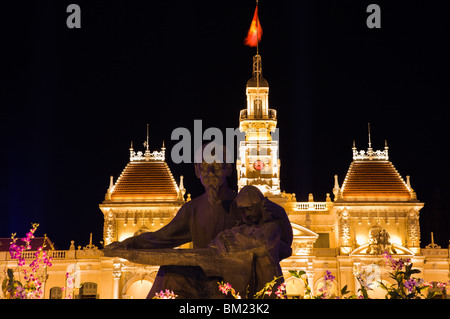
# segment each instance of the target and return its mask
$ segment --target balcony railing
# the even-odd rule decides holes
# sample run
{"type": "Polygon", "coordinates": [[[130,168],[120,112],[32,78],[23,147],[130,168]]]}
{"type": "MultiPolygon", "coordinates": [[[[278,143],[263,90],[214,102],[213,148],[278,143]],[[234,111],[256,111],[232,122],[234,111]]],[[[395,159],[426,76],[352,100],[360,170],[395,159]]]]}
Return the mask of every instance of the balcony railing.
{"type": "MultiPolygon", "coordinates": [[[[48,250],[44,251],[48,254],[48,256],[54,259],[66,259],[66,255],[67,251],[65,250],[48,250]]],[[[25,260],[35,259],[37,251],[22,251],[21,255],[25,260]]],[[[6,252],[6,259],[8,260],[12,260],[9,253],[10,252],[6,252]]]]}
{"type": "Polygon", "coordinates": [[[240,111],[240,120],[276,120],[277,115],[277,111],[274,109],[268,109],[268,114],[248,115],[247,109],[244,109],[240,111]]]}
{"type": "Polygon", "coordinates": [[[298,211],[306,211],[310,210],[315,211],[323,211],[327,210],[327,207],[326,202],[297,202],[294,209],[298,211]]]}

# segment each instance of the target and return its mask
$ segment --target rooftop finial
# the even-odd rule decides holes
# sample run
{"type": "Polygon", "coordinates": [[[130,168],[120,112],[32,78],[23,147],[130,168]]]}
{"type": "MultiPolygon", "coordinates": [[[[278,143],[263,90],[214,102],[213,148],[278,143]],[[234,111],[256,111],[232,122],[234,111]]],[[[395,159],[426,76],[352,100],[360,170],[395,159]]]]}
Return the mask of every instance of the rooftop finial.
{"type": "Polygon", "coordinates": [[[370,123],[368,123],[368,147],[367,152],[363,150],[359,151],[358,152],[355,145],[355,141],[353,141],[353,160],[383,160],[387,161],[389,159],[388,152],[389,147],[387,146],[387,142],[385,139],[385,146],[384,151],[379,151],[381,150],[374,151],[372,147],[371,138],[370,123]]]}
{"type": "Polygon", "coordinates": [[[109,191],[111,192],[114,187],[114,178],[112,174],[110,177],[110,183],[108,191],[109,191]]]}
{"type": "Polygon", "coordinates": [[[146,151],[149,151],[149,124],[147,124],[147,132],[146,141],[144,142],[144,146],[146,149],[146,151]]]}
{"type": "Polygon", "coordinates": [[[434,239],[434,235],[432,231],[431,234],[431,243],[424,248],[431,249],[439,249],[442,247],[440,246],[436,244],[435,245],[434,239]]]}
{"type": "Polygon", "coordinates": [[[340,188],[339,185],[338,179],[338,175],[336,175],[338,174],[334,175],[334,189],[333,187],[334,200],[337,200],[338,198],[340,188]]]}
{"type": "Polygon", "coordinates": [[[129,149],[130,153],[130,160],[134,157],[136,153],[135,152],[133,146],[133,141],[131,141],[131,144],[129,149]]]}

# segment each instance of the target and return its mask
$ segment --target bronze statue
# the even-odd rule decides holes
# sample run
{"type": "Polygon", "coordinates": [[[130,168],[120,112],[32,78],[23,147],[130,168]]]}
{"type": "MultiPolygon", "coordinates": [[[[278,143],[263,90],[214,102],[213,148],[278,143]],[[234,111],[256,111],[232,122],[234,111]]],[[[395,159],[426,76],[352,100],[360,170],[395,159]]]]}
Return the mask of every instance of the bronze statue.
{"type": "Polygon", "coordinates": [[[224,278],[231,278],[240,287],[244,287],[248,282],[256,290],[264,280],[271,281],[275,275],[281,275],[279,260],[291,256],[292,231],[288,218],[283,208],[263,197],[257,188],[252,187],[259,192],[254,202],[255,191],[244,191],[239,202],[235,201],[236,194],[227,186],[227,178],[232,172],[232,165],[223,161],[203,161],[195,165],[195,173],[205,188],[205,193],[182,206],[171,222],[159,230],[128,238],[121,242],[115,242],[105,247],[105,255],[122,257],[137,262],[161,265],[151,290],[147,298],[153,298],[157,292],[167,289],[172,290],[181,298],[223,298],[216,283],[224,278]],[[171,249],[191,241],[194,250],[171,249]],[[225,269],[230,260],[239,260],[234,267],[243,272],[225,269]],[[248,278],[254,276],[253,281],[248,278]],[[235,236],[234,240],[229,236],[235,236]]]}
{"type": "MultiPolygon", "coordinates": [[[[237,194],[227,186],[227,178],[232,174],[232,165],[223,161],[213,161],[208,163],[204,160],[200,163],[195,164],[195,173],[205,188],[205,193],[183,205],[172,220],[164,227],[154,232],[149,232],[125,239],[121,242],[115,242],[105,247],[107,250],[122,249],[155,249],[174,248],[186,243],[192,242],[193,248],[206,248],[220,231],[233,227],[239,222],[239,216],[236,205],[233,201],[237,194]]],[[[217,278],[207,279],[200,267],[190,266],[161,266],[150,292],[148,298],[154,297],[155,293],[167,289],[176,290],[180,298],[212,298],[212,296],[202,294],[202,292],[209,292],[208,286],[216,285],[217,278]],[[199,287],[200,283],[205,287],[199,287]]],[[[206,143],[201,150],[205,149],[206,143]]],[[[223,152],[224,157],[227,152],[223,152]]]]}
{"type": "Polygon", "coordinates": [[[280,265],[281,260],[290,256],[292,252],[291,247],[293,236],[292,229],[286,213],[284,209],[263,196],[259,189],[254,186],[244,186],[235,199],[243,222],[237,226],[219,233],[209,246],[215,250],[218,255],[228,255],[231,257],[238,252],[255,250],[254,252],[251,270],[250,277],[244,278],[244,270],[241,277],[237,279],[248,283],[249,298],[263,288],[266,283],[271,281],[276,277],[280,277],[277,281],[274,289],[283,282],[282,271],[280,265]]]}

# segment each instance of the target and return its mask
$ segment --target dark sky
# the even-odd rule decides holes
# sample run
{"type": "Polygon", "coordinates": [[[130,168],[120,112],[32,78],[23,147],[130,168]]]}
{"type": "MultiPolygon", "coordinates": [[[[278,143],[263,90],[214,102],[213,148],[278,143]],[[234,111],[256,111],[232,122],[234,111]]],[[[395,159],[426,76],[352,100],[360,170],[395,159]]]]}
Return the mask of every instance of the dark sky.
{"type": "MultiPolygon", "coordinates": [[[[245,107],[245,83],[251,75],[251,63],[255,50],[243,44],[255,7],[255,1],[95,1],[29,1],[2,8],[2,74],[4,79],[1,92],[1,202],[0,237],[9,237],[12,231],[23,237],[32,221],[41,223],[36,235],[47,234],[60,249],[68,249],[72,239],[79,245],[87,245],[91,231],[96,245],[102,239],[103,217],[99,208],[109,184],[109,175],[117,178],[128,161],[130,140],[134,141],[135,149],[142,150],[146,132],[146,123],[150,123],[150,148],[159,150],[164,139],[168,152],[177,141],[171,141],[171,132],[178,127],[193,129],[194,118],[203,120],[203,127],[234,128],[238,126],[239,111],[245,107]],[[81,6],[81,29],[68,29],[66,8],[71,2],[81,6]]],[[[367,149],[367,122],[371,123],[373,148],[382,149],[387,138],[391,159],[401,176],[411,175],[411,183],[425,207],[421,212],[422,246],[428,244],[432,230],[439,245],[447,246],[450,238],[450,172],[449,127],[450,83],[449,8],[445,1],[316,1],[277,1],[261,0],[259,10],[263,33],[260,49],[264,76],[270,84],[270,107],[277,109],[280,132],[281,190],[297,193],[297,200],[304,201],[313,192],[317,201],[324,201],[326,192],[332,193],[334,174],[338,174],[341,184],[352,159],[351,147],[354,139],[358,149],[367,149]],[[372,2],[381,6],[381,29],[368,29],[366,8],[372,2]]],[[[203,191],[191,164],[174,165],[168,156],[167,161],[177,181],[184,174],[187,191],[195,197],[203,191]]],[[[235,189],[235,175],[230,182],[235,189]]]]}

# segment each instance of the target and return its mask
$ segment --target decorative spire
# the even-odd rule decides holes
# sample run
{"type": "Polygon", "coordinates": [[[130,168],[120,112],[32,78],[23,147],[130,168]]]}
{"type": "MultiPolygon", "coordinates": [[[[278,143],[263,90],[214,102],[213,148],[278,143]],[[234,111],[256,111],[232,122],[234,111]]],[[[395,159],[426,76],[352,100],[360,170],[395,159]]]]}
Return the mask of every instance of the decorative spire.
{"type": "Polygon", "coordinates": [[[413,200],[417,200],[417,195],[413,188],[411,187],[410,176],[411,175],[407,175],[406,178],[406,185],[411,195],[411,199],[413,200]]]}
{"type": "Polygon", "coordinates": [[[410,179],[410,175],[408,175],[406,176],[407,182],[406,183],[409,189],[411,189],[410,179]]]}
{"type": "Polygon", "coordinates": [[[89,244],[82,249],[97,249],[97,246],[93,245],[92,240],[92,233],[90,233],[90,237],[89,244]]]}
{"type": "Polygon", "coordinates": [[[181,197],[184,201],[184,196],[186,192],[186,190],[184,186],[183,179],[184,181],[184,176],[182,175],[181,174],[180,179],[179,189],[181,197]]]}
{"type": "Polygon", "coordinates": [[[149,146],[149,124],[147,124],[147,130],[146,141],[144,143],[144,147],[146,148],[145,153],[146,157],[149,153],[150,155],[149,146]]]}
{"type": "Polygon", "coordinates": [[[424,248],[431,249],[441,249],[441,246],[440,246],[436,244],[435,245],[434,239],[434,235],[432,231],[431,234],[431,243],[424,248]]]}
{"type": "Polygon", "coordinates": [[[334,175],[334,189],[333,187],[334,200],[337,200],[338,198],[339,193],[340,189],[338,179],[338,175],[336,175],[338,174],[334,175]]]}
{"type": "Polygon", "coordinates": [[[370,123],[368,123],[368,149],[367,154],[369,155],[373,154],[373,151],[371,143],[371,138],[370,127],[370,123]]]}
{"type": "Polygon", "coordinates": [[[111,174],[110,179],[110,181],[109,188],[108,188],[106,193],[105,196],[105,200],[109,200],[111,199],[111,195],[113,191],[114,187],[113,177],[111,174]]]}
{"type": "Polygon", "coordinates": [[[384,151],[379,151],[381,150],[374,151],[372,147],[371,138],[370,123],[368,123],[368,147],[367,152],[363,150],[359,151],[358,152],[355,145],[355,141],[353,141],[353,145],[352,149],[353,153],[353,160],[387,160],[389,159],[387,142],[385,139],[385,144],[384,151]]]}
{"type": "Polygon", "coordinates": [[[131,141],[131,145],[129,149],[130,153],[130,160],[135,157],[135,152],[133,146],[133,141],[131,141]]]}
{"type": "Polygon", "coordinates": [[[131,142],[130,153],[130,161],[148,161],[153,160],[164,161],[165,159],[165,149],[164,142],[163,140],[163,145],[160,152],[155,151],[151,152],[150,153],[149,144],[149,124],[147,124],[147,131],[146,140],[143,144],[145,148],[145,152],[144,153],[141,151],[135,152],[133,148],[133,142],[131,142]]]}
{"type": "Polygon", "coordinates": [[[110,177],[110,183],[108,191],[111,193],[113,189],[114,185],[114,181],[113,181],[114,179],[112,174],[110,177]]]}
{"type": "Polygon", "coordinates": [[[257,85],[257,89],[259,89],[259,86],[262,75],[262,67],[261,56],[258,54],[256,54],[253,58],[253,66],[252,75],[255,79],[256,77],[257,85]]]}

